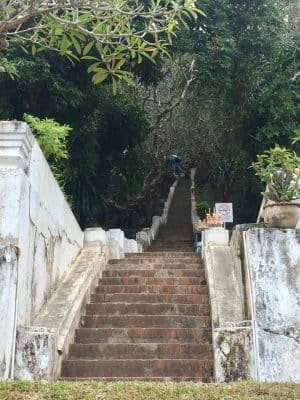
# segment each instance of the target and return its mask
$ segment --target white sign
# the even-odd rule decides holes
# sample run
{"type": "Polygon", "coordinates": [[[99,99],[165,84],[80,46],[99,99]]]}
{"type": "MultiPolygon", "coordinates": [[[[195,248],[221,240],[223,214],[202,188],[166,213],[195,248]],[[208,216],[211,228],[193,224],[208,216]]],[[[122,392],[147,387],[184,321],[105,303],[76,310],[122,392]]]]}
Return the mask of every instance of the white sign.
{"type": "Polygon", "coordinates": [[[233,222],[233,204],[231,203],[217,203],[215,204],[216,214],[222,215],[222,221],[225,222],[233,222]]]}

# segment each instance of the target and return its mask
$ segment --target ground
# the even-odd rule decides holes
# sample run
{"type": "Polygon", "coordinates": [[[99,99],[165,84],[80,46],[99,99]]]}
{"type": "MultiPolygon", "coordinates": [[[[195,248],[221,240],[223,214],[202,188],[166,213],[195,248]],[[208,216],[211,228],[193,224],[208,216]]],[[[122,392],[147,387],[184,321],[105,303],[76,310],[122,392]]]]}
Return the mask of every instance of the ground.
{"type": "Polygon", "coordinates": [[[173,383],[175,382],[160,383],[138,382],[126,382],[102,383],[93,381],[85,382],[74,382],[34,383],[22,382],[0,382],[0,399],[3,400],[176,400],[268,400],[300,400],[300,384],[261,384],[250,382],[223,384],[173,383]]]}

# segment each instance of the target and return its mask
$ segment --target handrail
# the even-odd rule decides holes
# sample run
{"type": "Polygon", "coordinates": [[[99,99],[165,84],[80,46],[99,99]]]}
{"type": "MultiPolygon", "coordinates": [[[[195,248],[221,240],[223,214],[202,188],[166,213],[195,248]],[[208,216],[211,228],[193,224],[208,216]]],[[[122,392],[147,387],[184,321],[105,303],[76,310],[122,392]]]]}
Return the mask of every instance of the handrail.
{"type": "Polygon", "coordinates": [[[198,222],[199,218],[196,209],[196,204],[195,185],[195,180],[196,168],[191,168],[191,220],[194,234],[199,232],[198,222]]]}
{"type": "Polygon", "coordinates": [[[140,248],[139,251],[143,251],[143,248],[146,248],[151,245],[152,242],[156,237],[159,230],[160,226],[167,223],[170,207],[173,199],[176,186],[178,182],[178,178],[177,177],[170,188],[168,196],[164,204],[164,208],[161,216],[152,216],[152,223],[151,227],[145,228],[140,231],[136,233],[136,240],[140,248]]]}

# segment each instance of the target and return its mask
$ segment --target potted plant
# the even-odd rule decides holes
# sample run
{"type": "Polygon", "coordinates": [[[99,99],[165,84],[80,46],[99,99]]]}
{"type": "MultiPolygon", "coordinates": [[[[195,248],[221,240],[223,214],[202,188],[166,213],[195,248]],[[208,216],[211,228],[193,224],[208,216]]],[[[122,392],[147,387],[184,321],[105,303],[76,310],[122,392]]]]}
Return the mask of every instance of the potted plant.
{"type": "Polygon", "coordinates": [[[258,162],[252,163],[252,167],[256,172],[256,174],[267,186],[264,196],[267,201],[264,207],[264,220],[267,225],[271,227],[287,228],[295,228],[300,217],[300,202],[298,201],[300,197],[300,157],[293,151],[275,144],[275,147],[268,150],[262,154],[257,156],[258,162]]]}

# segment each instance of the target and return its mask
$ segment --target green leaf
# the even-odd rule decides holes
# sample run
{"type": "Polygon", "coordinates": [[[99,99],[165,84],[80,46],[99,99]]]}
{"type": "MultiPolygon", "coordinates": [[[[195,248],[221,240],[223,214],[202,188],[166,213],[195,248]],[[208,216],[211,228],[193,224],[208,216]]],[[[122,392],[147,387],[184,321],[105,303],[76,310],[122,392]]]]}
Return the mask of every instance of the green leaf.
{"type": "Polygon", "coordinates": [[[116,65],[114,69],[117,70],[121,68],[124,64],[126,60],[125,58],[123,59],[121,59],[116,65]]]}
{"type": "Polygon", "coordinates": [[[94,42],[92,41],[90,42],[84,47],[83,51],[83,55],[86,56],[90,51],[94,44],[94,42]]]}
{"type": "Polygon", "coordinates": [[[98,84],[105,80],[109,74],[108,71],[104,72],[101,72],[103,71],[97,73],[93,76],[92,80],[94,84],[98,84]]]}
{"type": "Polygon", "coordinates": [[[98,71],[99,68],[98,68],[100,64],[100,62],[97,62],[92,64],[88,67],[87,72],[89,73],[95,71],[93,72],[98,71]]]}
{"type": "Polygon", "coordinates": [[[151,56],[145,52],[142,52],[141,54],[150,61],[155,64],[156,64],[156,61],[151,57],[153,56],[151,56]]]}
{"type": "Polygon", "coordinates": [[[86,60],[95,60],[99,61],[99,58],[92,56],[85,56],[81,57],[81,59],[86,60]]]}
{"type": "Polygon", "coordinates": [[[64,36],[63,34],[62,42],[61,40],[60,50],[61,54],[65,54],[67,50],[71,43],[65,34],[64,36]]]}
{"type": "Polygon", "coordinates": [[[112,84],[113,94],[116,95],[117,91],[117,83],[116,79],[112,76],[112,84]]]}
{"type": "Polygon", "coordinates": [[[145,47],[143,50],[147,52],[152,52],[156,50],[157,50],[157,48],[152,46],[153,47],[145,47]]]}
{"type": "Polygon", "coordinates": [[[81,55],[81,47],[78,41],[75,37],[76,36],[71,36],[72,42],[78,54],[81,55]]]}

